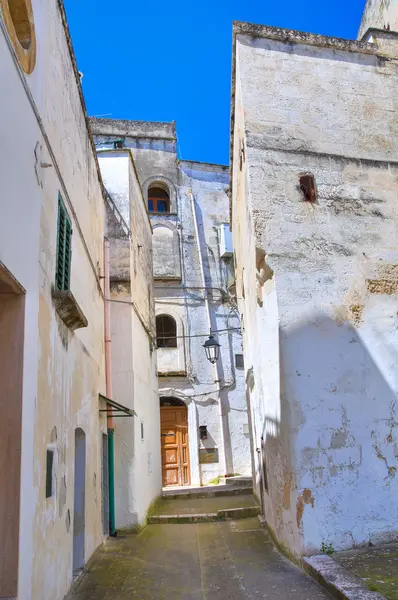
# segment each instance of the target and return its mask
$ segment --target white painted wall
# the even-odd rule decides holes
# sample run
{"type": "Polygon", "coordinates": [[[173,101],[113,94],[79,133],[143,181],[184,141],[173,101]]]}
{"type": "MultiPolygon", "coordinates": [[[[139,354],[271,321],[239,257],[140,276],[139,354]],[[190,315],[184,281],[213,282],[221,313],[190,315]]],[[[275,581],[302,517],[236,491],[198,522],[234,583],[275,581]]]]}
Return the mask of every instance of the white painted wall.
{"type": "MultiPolygon", "coordinates": [[[[244,324],[244,346],[255,449],[265,439],[269,490],[264,492],[265,517],[282,545],[295,554],[320,552],[322,542],[338,549],[390,539],[398,532],[396,505],[398,456],[397,452],[396,405],[398,386],[394,365],[397,345],[396,316],[398,254],[396,188],[397,129],[394,106],[396,74],[389,61],[378,62],[377,49],[348,42],[333,50],[334,40],[316,40],[310,35],[259,27],[256,39],[239,34],[236,43],[234,156],[233,167],[233,234],[237,260],[237,291],[244,324]],[[300,173],[310,171],[316,178],[318,200],[315,206],[303,201],[298,182],[300,173]],[[245,147],[243,165],[240,169],[240,148],[245,147]],[[383,90],[377,98],[373,90],[383,90]]],[[[257,461],[256,477],[259,482],[261,461],[257,461]]]]}
{"type": "Polygon", "coordinates": [[[0,147],[0,175],[2,186],[0,205],[0,259],[26,290],[26,312],[24,353],[23,432],[20,524],[19,597],[34,600],[62,600],[72,580],[73,494],[74,466],[74,431],[77,426],[85,430],[87,443],[85,556],[87,560],[103,539],[101,517],[101,427],[98,420],[98,392],[104,392],[103,305],[94,266],[101,263],[104,221],[104,206],[96,169],[95,157],[91,150],[85,119],[58,4],[34,0],[33,5],[37,42],[37,64],[32,74],[26,77],[20,72],[6,43],[6,37],[0,28],[0,79],[3,92],[0,101],[0,125],[2,140],[0,147]],[[89,322],[87,329],[71,333],[59,319],[52,303],[51,288],[54,283],[58,200],[59,191],[63,197],[71,217],[73,227],[71,289],[89,322]],[[51,442],[56,445],[55,496],[45,500],[45,476],[46,446],[51,442]],[[46,143],[28,94],[33,97],[48,138],[46,143]],[[40,162],[52,164],[47,168],[40,168],[40,162]],[[35,158],[35,148],[40,150],[35,158]]]}
{"type": "Polygon", "coordinates": [[[160,423],[155,344],[154,305],[152,274],[152,231],[133,162],[128,151],[118,152],[112,151],[99,153],[99,161],[104,184],[126,222],[121,225],[116,214],[108,209],[107,234],[110,242],[111,282],[112,303],[111,313],[113,397],[118,402],[133,409],[137,414],[132,418],[115,418],[115,480],[116,526],[120,528],[138,527],[144,524],[149,506],[161,492],[160,423]],[[126,233],[126,225],[131,232],[126,233]],[[144,435],[142,440],[141,423],[144,435]]]}

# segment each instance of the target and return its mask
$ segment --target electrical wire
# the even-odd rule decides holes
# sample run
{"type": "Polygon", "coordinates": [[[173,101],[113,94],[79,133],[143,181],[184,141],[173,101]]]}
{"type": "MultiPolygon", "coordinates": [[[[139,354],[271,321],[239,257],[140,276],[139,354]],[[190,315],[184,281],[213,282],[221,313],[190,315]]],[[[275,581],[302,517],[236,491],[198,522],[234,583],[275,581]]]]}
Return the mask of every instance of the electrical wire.
{"type": "MultiPolygon", "coordinates": [[[[159,339],[168,339],[172,340],[177,339],[184,339],[193,338],[204,337],[208,337],[209,335],[208,333],[204,334],[197,334],[187,335],[177,336],[173,335],[161,336],[156,336],[158,340],[159,339]]],[[[239,331],[240,333],[240,327],[235,327],[237,328],[229,328],[217,330],[212,330],[210,331],[210,335],[216,334],[221,333],[225,334],[224,333],[232,331],[239,331]]]]}

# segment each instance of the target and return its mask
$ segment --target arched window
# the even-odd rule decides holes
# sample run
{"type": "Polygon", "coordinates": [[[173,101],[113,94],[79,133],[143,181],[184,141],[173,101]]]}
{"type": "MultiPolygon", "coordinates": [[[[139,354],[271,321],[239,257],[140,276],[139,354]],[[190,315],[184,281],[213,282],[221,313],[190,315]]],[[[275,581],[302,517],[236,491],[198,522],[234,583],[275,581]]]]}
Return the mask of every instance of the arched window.
{"type": "Polygon", "coordinates": [[[165,315],[160,315],[156,317],[156,323],[157,345],[158,348],[177,348],[177,328],[175,320],[171,316],[165,315]]]}
{"type": "Polygon", "coordinates": [[[170,213],[170,196],[168,191],[166,187],[161,187],[159,183],[158,183],[151,186],[148,190],[148,211],[151,213],[170,213]]]}

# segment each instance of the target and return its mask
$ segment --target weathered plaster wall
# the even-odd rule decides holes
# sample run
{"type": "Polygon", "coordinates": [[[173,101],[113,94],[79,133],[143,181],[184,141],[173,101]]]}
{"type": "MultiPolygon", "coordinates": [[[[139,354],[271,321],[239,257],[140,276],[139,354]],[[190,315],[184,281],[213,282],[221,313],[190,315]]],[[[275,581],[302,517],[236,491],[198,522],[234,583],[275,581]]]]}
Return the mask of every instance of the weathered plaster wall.
{"type": "Polygon", "coordinates": [[[323,542],[338,548],[388,539],[398,533],[396,506],[398,457],[396,403],[398,385],[395,372],[397,273],[397,176],[396,65],[393,57],[386,61],[377,58],[377,48],[365,47],[366,55],[347,44],[345,52],[330,49],[335,41],[298,33],[278,30],[259,28],[261,37],[238,36],[236,47],[235,123],[233,161],[233,231],[238,265],[237,290],[244,321],[244,344],[248,385],[252,406],[255,447],[264,435],[269,490],[264,493],[266,518],[282,544],[295,553],[319,551],[323,542]],[[304,203],[298,179],[304,171],[315,175],[318,197],[317,204],[304,203]]]}
{"type": "Polygon", "coordinates": [[[213,329],[239,328],[239,317],[234,300],[226,291],[231,279],[231,266],[220,258],[217,226],[229,222],[227,189],[228,185],[227,168],[219,166],[177,161],[174,124],[144,124],[137,122],[128,123],[91,118],[91,126],[100,152],[113,146],[113,140],[125,135],[123,143],[133,154],[138,176],[145,193],[151,183],[158,181],[168,186],[171,200],[171,213],[167,215],[150,215],[154,231],[154,253],[156,314],[169,314],[175,318],[177,325],[177,336],[188,336],[178,339],[178,349],[158,349],[159,395],[181,398],[188,405],[191,481],[195,486],[227,473],[251,474],[248,424],[244,387],[244,372],[235,369],[235,354],[242,352],[240,332],[223,332],[218,336],[222,346],[218,372],[207,362],[202,345],[206,339],[210,328],[205,298],[209,300],[211,325],[213,329]],[[219,463],[199,465],[199,448],[219,448],[219,463]],[[164,235],[158,245],[157,232],[160,227],[173,232],[168,249],[164,235]],[[208,425],[208,439],[200,442],[198,436],[198,425],[208,425]],[[192,193],[200,236],[197,241],[193,210],[192,193]],[[205,274],[205,282],[202,277],[199,259],[198,240],[205,274]]]}
{"type": "Polygon", "coordinates": [[[361,24],[358,35],[358,39],[361,39],[369,28],[376,28],[380,29],[387,28],[394,31],[398,31],[398,0],[367,0],[361,24]]]}
{"type": "Polygon", "coordinates": [[[111,315],[113,393],[114,399],[137,412],[135,417],[115,420],[115,461],[116,521],[117,527],[130,527],[143,524],[149,505],[161,492],[160,431],[155,344],[155,326],[152,269],[152,230],[133,162],[129,150],[102,152],[98,155],[105,187],[111,195],[107,223],[107,234],[110,242],[111,286],[112,301],[111,315]]]}
{"type": "Polygon", "coordinates": [[[20,534],[18,597],[45,600],[62,600],[72,580],[74,469],[74,431],[79,426],[85,431],[87,444],[85,560],[103,540],[101,517],[101,446],[98,393],[104,391],[103,307],[95,265],[102,265],[102,246],[104,222],[104,208],[95,159],[86,127],[85,117],[58,3],[35,0],[33,4],[37,43],[37,62],[34,72],[26,78],[20,74],[6,43],[6,37],[0,29],[2,94],[0,115],[2,136],[0,166],[2,186],[0,230],[0,259],[26,290],[22,432],[20,534]],[[52,302],[51,289],[54,284],[58,201],[60,191],[71,217],[73,230],[72,247],[71,290],[89,322],[87,328],[71,333],[58,316],[52,302]],[[46,448],[49,443],[55,448],[55,495],[45,499],[46,448]],[[49,139],[44,138],[23,83],[32,95],[49,139]]]}

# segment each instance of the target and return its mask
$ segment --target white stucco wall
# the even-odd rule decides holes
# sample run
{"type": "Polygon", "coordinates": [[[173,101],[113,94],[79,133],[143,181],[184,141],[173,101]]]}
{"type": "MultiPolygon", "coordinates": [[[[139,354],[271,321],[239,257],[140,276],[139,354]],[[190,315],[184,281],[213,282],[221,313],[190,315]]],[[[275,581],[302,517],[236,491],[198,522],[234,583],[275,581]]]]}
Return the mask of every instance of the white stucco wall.
{"type": "Polygon", "coordinates": [[[107,233],[110,243],[111,281],[111,323],[113,396],[116,401],[134,410],[137,414],[132,418],[115,418],[115,482],[116,526],[120,528],[138,527],[144,524],[149,506],[161,492],[160,427],[155,340],[154,302],[152,274],[152,231],[133,162],[128,151],[112,152],[99,153],[99,161],[104,184],[125,221],[121,225],[118,214],[108,210],[107,233]],[[143,427],[144,438],[142,439],[141,423],[143,427]]]}
{"type": "Polygon", "coordinates": [[[264,492],[265,516],[281,543],[296,554],[319,552],[323,542],[338,549],[392,538],[398,531],[398,517],[394,501],[397,491],[396,373],[393,366],[396,346],[397,252],[396,170],[397,132],[394,105],[396,74],[390,61],[380,61],[369,46],[342,45],[333,49],[333,40],[259,27],[257,40],[239,34],[236,44],[234,157],[233,164],[233,231],[238,265],[237,290],[244,323],[244,348],[256,446],[265,438],[269,491],[264,492]],[[302,172],[314,173],[319,200],[313,205],[304,201],[297,181],[302,172]],[[244,167],[240,167],[240,145],[244,144],[244,167]],[[377,99],[373,90],[382,90],[377,99]]]}
{"type": "Polygon", "coordinates": [[[26,77],[20,73],[6,44],[4,33],[0,29],[0,79],[3,92],[0,101],[0,127],[2,134],[0,165],[2,192],[0,203],[0,259],[26,290],[22,435],[23,439],[22,455],[18,597],[34,600],[62,600],[72,581],[73,509],[74,503],[74,431],[80,426],[86,433],[86,498],[85,561],[103,540],[101,516],[101,427],[106,425],[99,417],[98,392],[104,392],[103,308],[95,266],[102,263],[104,205],[85,122],[85,117],[66,39],[58,3],[35,0],[33,4],[37,43],[37,62],[33,73],[26,77]],[[71,333],[56,314],[51,295],[55,274],[55,261],[59,192],[73,221],[71,290],[88,320],[88,328],[71,333]],[[51,442],[56,450],[55,477],[55,496],[45,499],[46,446],[51,442]],[[23,82],[31,93],[48,138],[46,143],[23,82]],[[51,165],[43,169],[41,162],[51,165]]]}

